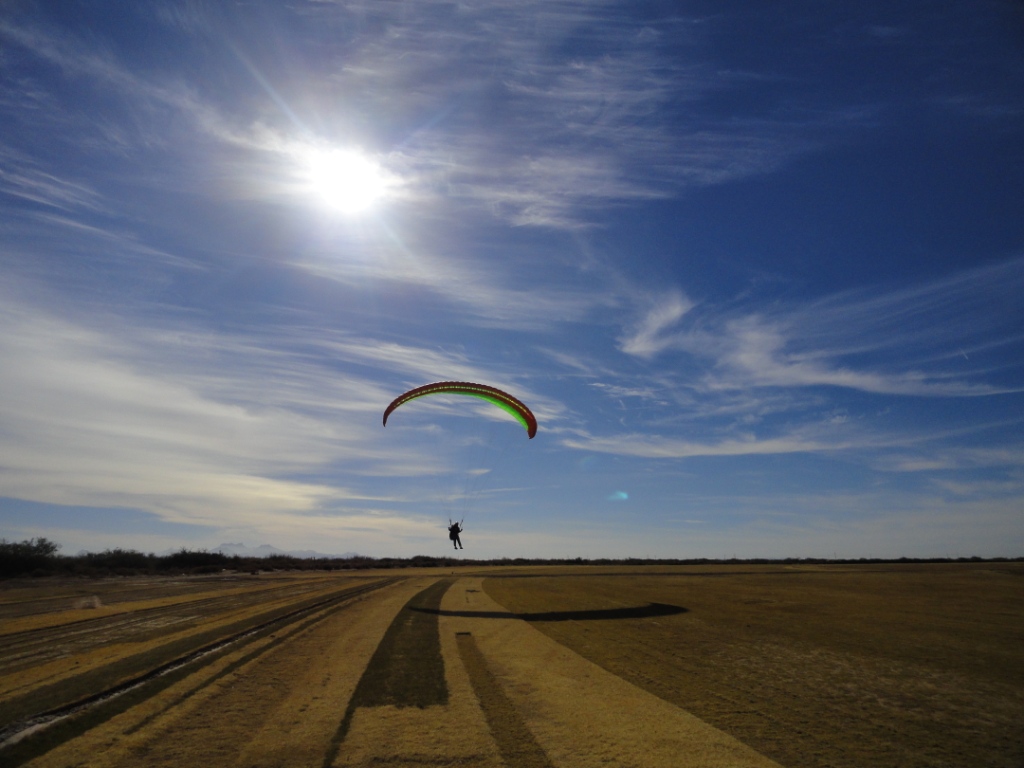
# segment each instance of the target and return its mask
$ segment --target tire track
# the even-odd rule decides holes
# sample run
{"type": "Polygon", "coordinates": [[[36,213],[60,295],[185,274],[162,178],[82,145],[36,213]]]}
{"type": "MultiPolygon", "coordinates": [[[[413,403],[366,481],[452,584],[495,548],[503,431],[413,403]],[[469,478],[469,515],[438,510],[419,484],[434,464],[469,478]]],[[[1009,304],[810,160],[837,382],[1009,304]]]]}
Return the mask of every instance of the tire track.
{"type": "Polygon", "coordinates": [[[179,597],[184,598],[192,594],[213,591],[224,591],[225,585],[252,586],[255,580],[250,575],[210,576],[190,576],[179,578],[168,576],[149,578],[132,577],[129,585],[112,585],[109,580],[101,580],[97,583],[85,582],[90,588],[83,588],[83,578],[72,578],[70,583],[58,581],[48,592],[56,593],[41,597],[36,584],[22,586],[12,582],[5,585],[12,596],[0,598],[0,621],[71,610],[78,602],[98,597],[103,605],[108,606],[144,600],[179,597]]]}
{"type": "Polygon", "coordinates": [[[233,632],[165,661],[113,686],[108,687],[83,699],[23,718],[0,729],[0,761],[6,766],[18,766],[62,744],[147,699],[206,666],[242,644],[248,644],[281,629],[300,623],[285,635],[243,657],[175,700],[177,705],[211,683],[351,603],[356,598],[401,580],[393,578],[337,591],[328,597],[314,600],[291,610],[263,613],[243,629],[232,624],[233,632]]]}
{"type": "Polygon", "coordinates": [[[54,627],[39,628],[0,636],[0,674],[8,674],[58,658],[84,652],[109,642],[111,637],[116,637],[119,642],[138,642],[165,632],[166,627],[181,624],[225,610],[238,611],[257,603],[308,593],[324,586],[318,582],[311,584],[272,586],[244,593],[214,596],[197,600],[185,600],[171,605],[150,607],[113,615],[87,618],[54,627]]]}
{"type": "Polygon", "coordinates": [[[457,632],[456,639],[460,657],[469,676],[473,689],[482,708],[491,733],[506,764],[518,768],[554,768],[547,755],[537,742],[487,666],[486,661],[470,632],[457,632]]]}
{"type": "MultiPolygon", "coordinates": [[[[296,607],[296,602],[280,603],[289,595],[278,595],[276,605],[254,614],[245,615],[245,606],[232,613],[244,613],[242,617],[219,625],[229,614],[210,617],[211,628],[187,634],[177,633],[161,644],[130,655],[126,653],[116,660],[46,685],[37,685],[27,692],[0,702],[0,725],[21,719],[41,710],[55,709],[86,697],[96,691],[108,688],[112,681],[122,681],[133,678],[175,657],[186,655],[202,645],[215,642],[226,636],[243,632],[260,621],[260,617],[267,619],[281,615],[296,607]]],[[[124,638],[115,635],[104,637],[104,642],[125,642],[124,638]]],[[[299,605],[315,603],[319,598],[314,596],[299,605]]],[[[137,635],[134,642],[140,642],[137,635]]]]}

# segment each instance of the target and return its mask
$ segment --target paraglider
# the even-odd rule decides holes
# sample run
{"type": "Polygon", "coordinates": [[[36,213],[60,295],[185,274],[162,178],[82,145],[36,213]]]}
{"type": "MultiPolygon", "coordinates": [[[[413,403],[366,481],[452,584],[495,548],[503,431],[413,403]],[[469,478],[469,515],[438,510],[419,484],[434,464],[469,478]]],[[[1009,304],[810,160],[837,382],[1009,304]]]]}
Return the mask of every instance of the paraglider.
{"type": "Polygon", "coordinates": [[[460,538],[460,533],[464,530],[462,526],[463,521],[456,523],[452,523],[451,518],[449,518],[449,525],[448,529],[449,533],[449,538],[453,543],[453,547],[456,549],[463,549],[460,538]]]}
{"type": "MultiPolygon", "coordinates": [[[[383,423],[385,427],[392,412],[409,401],[425,396],[437,394],[455,394],[473,396],[486,401],[502,409],[513,416],[527,432],[528,438],[532,439],[536,434],[538,426],[535,416],[525,404],[510,394],[489,385],[470,382],[454,381],[442,381],[414,388],[394,399],[385,410],[383,416],[383,423]]],[[[459,533],[463,532],[462,520],[454,524],[449,516],[449,537],[455,549],[463,549],[459,533]]]]}
{"type": "Polygon", "coordinates": [[[384,412],[382,423],[386,426],[389,415],[400,406],[414,399],[432,394],[459,394],[477,397],[498,406],[515,417],[526,430],[530,439],[534,438],[538,427],[536,419],[528,407],[509,393],[488,385],[468,382],[445,381],[426,385],[409,390],[391,402],[384,412]]]}

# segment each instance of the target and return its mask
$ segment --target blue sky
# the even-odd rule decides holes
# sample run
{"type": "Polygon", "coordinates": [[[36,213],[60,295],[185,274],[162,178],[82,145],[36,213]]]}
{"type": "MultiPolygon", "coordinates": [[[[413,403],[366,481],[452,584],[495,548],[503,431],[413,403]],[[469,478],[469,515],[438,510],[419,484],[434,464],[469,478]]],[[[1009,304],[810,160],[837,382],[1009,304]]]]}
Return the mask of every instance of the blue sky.
{"type": "Polygon", "coordinates": [[[1024,10],[1015,2],[586,2],[483,0],[479,2],[17,2],[0,13],[0,534],[9,540],[46,535],[71,552],[120,546],[152,551],[233,543],[379,555],[447,554],[446,517],[465,516],[467,557],[1021,556],[1024,530],[1024,10]],[[528,403],[541,425],[534,441],[506,413],[470,398],[416,400],[381,425],[383,408],[406,388],[449,379],[496,384],[528,403]]]}

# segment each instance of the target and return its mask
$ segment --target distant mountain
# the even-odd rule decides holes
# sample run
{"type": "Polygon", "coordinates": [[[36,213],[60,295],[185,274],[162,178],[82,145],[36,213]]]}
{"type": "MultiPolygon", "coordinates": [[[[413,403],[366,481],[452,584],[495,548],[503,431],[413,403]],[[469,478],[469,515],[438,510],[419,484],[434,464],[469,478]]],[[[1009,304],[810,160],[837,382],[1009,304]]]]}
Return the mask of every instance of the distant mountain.
{"type": "Polygon", "coordinates": [[[223,543],[211,549],[212,552],[218,552],[227,556],[233,556],[262,558],[279,555],[303,559],[318,558],[336,558],[343,559],[360,557],[359,553],[351,552],[339,554],[327,554],[311,550],[283,550],[267,544],[263,544],[253,548],[248,547],[243,543],[223,543]]]}

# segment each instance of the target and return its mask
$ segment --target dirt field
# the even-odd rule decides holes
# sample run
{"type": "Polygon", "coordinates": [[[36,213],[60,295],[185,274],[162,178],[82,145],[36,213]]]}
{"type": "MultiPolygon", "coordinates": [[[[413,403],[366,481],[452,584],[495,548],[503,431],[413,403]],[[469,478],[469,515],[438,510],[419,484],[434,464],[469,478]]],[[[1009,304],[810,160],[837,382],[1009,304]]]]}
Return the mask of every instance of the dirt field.
{"type": "Polygon", "coordinates": [[[828,766],[983,766],[1024,767],[1024,570],[1018,565],[1004,567],[957,565],[799,568],[761,568],[727,574],[720,570],[675,569],[677,574],[486,579],[484,588],[499,602],[515,612],[537,612],[572,606],[594,609],[658,602],[686,607],[686,613],[633,621],[535,621],[538,630],[607,670],[714,725],[789,768],[828,766]]]}
{"type": "Polygon", "coordinates": [[[709,569],[506,569],[205,577],[156,580],[51,581],[0,586],[0,765],[65,766],[428,766],[758,766],[1024,766],[1024,567],[941,566],[709,569]]]}

